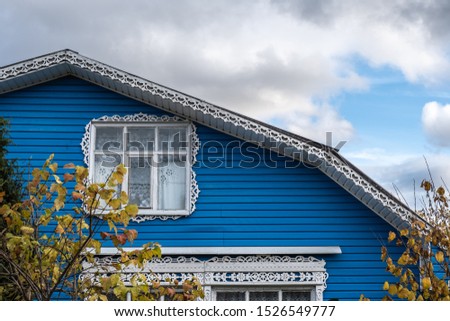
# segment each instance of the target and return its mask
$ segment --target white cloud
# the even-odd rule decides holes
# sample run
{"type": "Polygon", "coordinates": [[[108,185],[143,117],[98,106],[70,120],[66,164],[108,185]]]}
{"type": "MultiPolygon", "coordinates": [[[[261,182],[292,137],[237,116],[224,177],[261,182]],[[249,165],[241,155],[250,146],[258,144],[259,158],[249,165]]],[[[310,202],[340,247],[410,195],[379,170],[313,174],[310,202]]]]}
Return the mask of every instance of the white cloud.
{"type": "MultiPolygon", "coordinates": [[[[310,114],[301,113],[299,110],[285,115],[278,119],[283,123],[285,128],[290,131],[325,144],[335,147],[341,142],[347,142],[353,137],[355,129],[350,122],[340,116],[338,112],[331,106],[327,105],[314,105],[310,114]],[[327,132],[331,132],[332,136],[332,141],[327,141],[327,132]]],[[[305,102],[305,106],[309,103],[305,102]]]]}
{"type": "Polygon", "coordinates": [[[450,173],[448,165],[450,162],[450,154],[429,153],[423,156],[419,156],[412,154],[391,152],[382,148],[370,148],[356,152],[344,153],[344,156],[349,159],[352,163],[358,164],[361,170],[395,196],[404,201],[412,208],[421,208],[423,200],[424,194],[420,187],[421,182],[425,179],[434,181],[435,185],[440,186],[445,185],[450,186],[450,173]]]}
{"type": "Polygon", "coordinates": [[[429,180],[432,179],[436,186],[450,186],[450,171],[447,169],[450,162],[450,155],[431,154],[426,156],[426,160],[422,157],[413,157],[395,166],[380,168],[378,176],[383,180],[382,183],[388,190],[395,194],[394,188],[392,184],[396,186],[406,200],[410,207],[420,209],[423,205],[424,194],[420,186],[421,182],[425,179],[429,180]],[[428,163],[428,169],[426,163],[428,163]]]}
{"type": "Polygon", "coordinates": [[[323,142],[326,132],[332,131],[337,139],[350,139],[355,131],[353,125],[341,115],[338,108],[330,104],[331,98],[343,92],[367,90],[371,81],[360,74],[352,59],[356,54],[373,66],[388,66],[400,70],[409,81],[434,84],[450,77],[449,66],[445,53],[450,39],[443,30],[448,30],[449,24],[446,15],[446,4],[432,1],[426,5],[419,1],[388,0],[384,1],[268,1],[236,1],[231,6],[228,0],[209,1],[205,0],[166,2],[139,0],[127,2],[117,0],[101,1],[80,0],[70,5],[57,0],[44,0],[27,4],[11,0],[2,2],[0,37],[4,40],[0,50],[0,65],[63,48],[72,48],[86,55],[241,113],[266,121],[276,120],[276,124],[297,133],[323,142]]]}
{"type": "Polygon", "coordinates": [[[422,124],[426,135],[429,141],[437,146],[446,147],[450,146],[450,104],[444,105],[437,102],[429,102],[424,105],[422,112],[422,124]]]}

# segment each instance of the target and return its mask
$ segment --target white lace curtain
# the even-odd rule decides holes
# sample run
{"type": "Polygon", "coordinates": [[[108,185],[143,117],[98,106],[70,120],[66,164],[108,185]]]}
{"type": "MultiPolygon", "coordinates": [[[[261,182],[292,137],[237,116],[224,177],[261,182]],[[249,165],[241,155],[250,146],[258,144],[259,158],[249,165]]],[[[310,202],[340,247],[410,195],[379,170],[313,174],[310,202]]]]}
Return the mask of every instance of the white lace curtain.
{"type": "Polygon", "coordinates": [[[158,207],[162,210],[179,210],[185,208],[186,196],[186,162],[176,158],[180,158],[178,155],[174,156],[164,157],[165,158],[158,170],[158,185],[159,189],[158,196],[158,207]]]}

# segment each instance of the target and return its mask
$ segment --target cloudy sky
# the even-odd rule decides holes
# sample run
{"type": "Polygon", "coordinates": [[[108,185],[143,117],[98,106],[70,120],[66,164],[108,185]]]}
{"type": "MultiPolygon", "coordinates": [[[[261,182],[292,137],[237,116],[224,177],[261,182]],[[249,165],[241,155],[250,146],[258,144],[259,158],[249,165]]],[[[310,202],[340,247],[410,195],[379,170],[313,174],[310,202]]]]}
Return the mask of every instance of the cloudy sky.
{"type": "Polygon", "coordinates": [[[293,0],[214,0],[166,1],[80,0],[76,1],[46,0],[35,1],[3,0],[0,11],[0,66],[68,47],[87,56],[211,102],[270,123],[324,143],[327,132],[333,132],[333,146],[343,140],[348,141],[341,150],[342,154],[392,192],[394,184],[411,201],[414,180],[418,184],[427,174],[426,157],[436,182],[442,177],[450,184],[449,164],[450,156],[450,1],[404,0],[371,1],[293,0]]]}

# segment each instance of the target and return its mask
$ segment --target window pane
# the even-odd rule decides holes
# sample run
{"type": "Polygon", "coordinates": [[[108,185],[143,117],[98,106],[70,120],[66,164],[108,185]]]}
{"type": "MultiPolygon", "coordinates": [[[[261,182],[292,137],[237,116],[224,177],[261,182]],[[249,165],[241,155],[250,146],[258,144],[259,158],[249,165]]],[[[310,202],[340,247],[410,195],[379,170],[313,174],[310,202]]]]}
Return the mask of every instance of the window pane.
{"type": "Polygon", "coordinates": [[[181,210],[186,209],[186,155],[172,155],[170,156],[162,156],[162,160],[158,165],[158,209],[165,210],[181,210]]]}
{"type": "Polygon", "coordinates": [[[104,183],[107,181],[111,174],[115,169],[117,165],[119,165],[122,161],[120,154],[103,154],[101,155],[95,155],[94,163],[94,181],[97,183],[104,183]]]}
{"type": "Polygon", "coordinates": [[[290,291],[288,292],[283,292],[282,295],[282,300],[285,301],[310,301],[311,299],[311,292],[310,292],[290,291]]]}
{"type": "Polygon", "coordinates": [[[182,151],[185,152],[188,145],[186,135],[186,127],[182,128],[165,128],[163,127],[159,129],[159,150],[162,151],[178,152],[182,151]]]}
{"type": "MultiPolygon", "coordinates": [[[[110,177],[111,173],[115,170],[116,166],[122,162],[121,155],[115,154],[105,154],[101,155],[95,155],[94,162],[94,183],[106,183],[110,177]]],[[[98,210],[106,210],[109,208],[105,201],[101,200],[99,206],[98,210]]],[[[114,188],[116,191],[116,196],[120,195],[122,188],[121,184],[114,188]]]]}
{"type": "Polygon", "coordinates": [[[245,301],[245,292],[216,292],[216,300],[219,301],[245,301]]]}
{"type": "Polygon", "coordinates": [[[278,301],[278,292],[274,291],[276,292],[250,292],[249,295],[249,301],[278,301]]]}
{"type": "Polygon", "coordinates": [[[141,208],[151,208],[151,168],[150,163],[151,159],[144,157],[131,157],[129,164],[129,179],[128,186],[129,204],[137,204],[141,208]]]}
{"type": "Polygon", "coordinates": [[[122,143],[123,127],[96,127],[96,140],[95,147],[96,151],[118,151],[122,150],[122,143]]]}
{"type": "MultiPolygon", "coordinates": [[[[155,137],[155,128],[135,127],[128,127],[127,147],[127,151],[144,152],[149,152],[153,151],[154,147],[155,137]]],[[[143,155],[145,154],[140,154],[143,155]]]]}

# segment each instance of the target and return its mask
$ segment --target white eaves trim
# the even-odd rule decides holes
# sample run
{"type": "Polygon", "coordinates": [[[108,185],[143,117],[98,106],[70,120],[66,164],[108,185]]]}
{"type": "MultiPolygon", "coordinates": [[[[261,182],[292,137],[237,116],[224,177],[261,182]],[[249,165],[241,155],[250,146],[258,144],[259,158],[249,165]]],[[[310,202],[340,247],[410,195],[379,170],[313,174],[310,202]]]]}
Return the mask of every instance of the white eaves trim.
{"type": "MultiPolygon", "coordinates": [[[[162,247],[162,255],[185,255],[183,256],[192,255],[307,255],[328,254],[326,255],[335,254],[342,254],[342,249],[338,246],[326,246],[324,247],[162,247]]],[[[115,255],[119,253],[116,247],[102,247],[100,255],[115,255]]],[[[141,249],[137,247],[128,247],[124,250],[132,251],[141,249]]]]}

